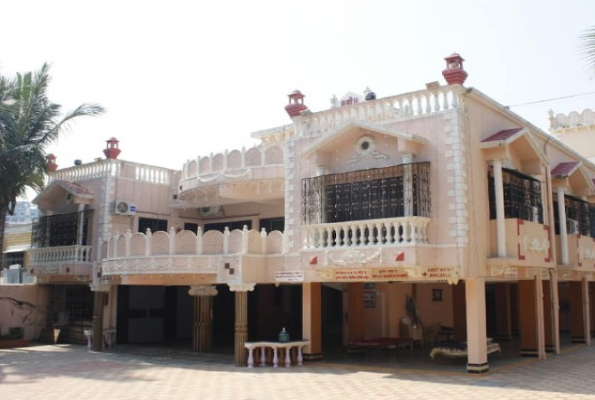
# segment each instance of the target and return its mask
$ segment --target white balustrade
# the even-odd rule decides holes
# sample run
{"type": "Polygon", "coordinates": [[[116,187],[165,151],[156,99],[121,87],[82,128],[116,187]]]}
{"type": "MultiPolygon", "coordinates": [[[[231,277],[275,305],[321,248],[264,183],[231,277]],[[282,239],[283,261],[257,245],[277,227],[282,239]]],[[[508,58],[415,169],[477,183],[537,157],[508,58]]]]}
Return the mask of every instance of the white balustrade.
{"type": "Polygon", "coordinates": [[[122,178],[126,178],[138,181],[166,185],[170,185],[174,171],[169,169],[143,164],[128,162],[125,163],[120,160],[109,160],[100,160],[92,163],[75,166],[58,170],[49,174],[48,183],[58,180],[74,182],[100,178],[109,176],[122,178]]]}
{"type": "Polygon", "coordinates": [[[561,113],[554,116],[553,112],[550,110],[550,129],[557,129],[574,128],[584,126],[590,126],[595,124],[595,111],[589,109],[585,109],[580,114],[575,111],[571,112],[567,115],[561,113]]]}
{"type": "Polygon", "coordinates": [[[247,172],[241,170],[257,167],[262,167],[270,165],[282,165],[284,162],[284,153],[283,148],[279,145],[275,144],[270,146],[254,147],[248,149],[244,148],[240,150],[226,150],[225,153],[211,154],[210,156],[200,157],[186,162],[182,168],[182,177],[181,184],[186,180],[201,177],[204,182],[214,181],[219,178],[230,179],[235,179],[244,178],[247,172]]]}
{"type": "Polygon", "coordinates": [[[30,266],[39,265],[56,265],[66,263],[92,263],[91,254],[92,246],[80,246],[74,245],[72,246],[49,247],[32,249],[28,250],[30,266]]]}
{"type": "Polygon", "coordinates": [[[351,221],[335,223],[317,224],[302,226],[304,249],[347,247],[400,244],[427,243],[427,227],[431,219],[424,217],[400,217],[396,218],[380,219],[361,221],[351,221]]]}
{"type": "Polygon", "coordinates": [[[48,184],[54,181],[59,180],[74,182],[110,176],[119,176],[121,167],[121,161],[117,160],[113,160],[102,160],[87,164],[84,164],[67,168],[60,169],[57,171],[50,173],[48,177],[48,184]]]}
{"type": "Polygon", "coordinates": [[[303,347],[307,346],[310,342],[306,340],[299,341],[279,342],[269,341],[249,342],[245,342],[244,346],[248,351],[248,357],[247,364],[248,368],[253,368],[255,364],[254,353],[255,350],[260,349],[260,363],[257,365],[266,366],[266,349],[268,348],[272,349],[273,354],[272,361],[273,367],[277,368],[279,364],[279,350],[284,349],[285,355],[283,361],[284,367],[290,367],[292,362],[291,357],[291,349],[295,347],[297,349],[295,361],[294,361],[296,365],[301,366],[303,363],[303,358],[302,351],[303,347]]]}
{"type": "Polygon", "coordinates": [[[260,231],[244,229],[230,231],[226,227],[224,232],[214,231],[203,232],[199,226],[197,233],[186,231],[176,232],[173,227],[169,232],[152,232],[148,230],[146,234],[138,233],[115,234],[108,240],[107,259],[113,259],[135,257],[151,257],[185,255],[241,254],[283,254],[283,232],[274,231],[267,234],[265,230],[260,231]]]}
{"type": "Polygon", "coordinates": [[[349,121],[356,120],[371,122],[382,122],[433,114],[458,108],[461,103],[460,94],[460,88],[456,86],[444,86],[436,89],[419,91],[380,99],[373,101],[363,102],[310,114],[302,118],[297,128],[302,136],[322,135],[341,126],[349,121]]]}

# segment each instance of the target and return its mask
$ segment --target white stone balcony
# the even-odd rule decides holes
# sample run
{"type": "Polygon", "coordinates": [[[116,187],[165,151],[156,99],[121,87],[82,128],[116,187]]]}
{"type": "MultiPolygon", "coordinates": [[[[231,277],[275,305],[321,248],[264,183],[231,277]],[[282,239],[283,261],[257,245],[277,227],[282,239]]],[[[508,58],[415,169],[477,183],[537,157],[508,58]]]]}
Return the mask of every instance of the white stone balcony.
{"type": "Polygon", "coordinates": [[[285,171],[284,162],[284,153],[282,147],[277,144],[268,144],[248,149],[234,150],[203,157],[199,157],[184,164],[179,184],[180,194],[180,199],[184,205],[197,203],[199,198],[201,206],[206,206],[227,204],[254,199],[279,199],[283,196],[285,171]],[[217,204],[211,204],[207,195],[209,188],[217,193],[217,204]]]}
{"type": "Polygon", "coordinates": [[[368,220],[360,221],[351,221],[336,223],[314,224],[303,226],[302,230],[303,236],[303,249],[317,249],[351,247],[361,247],[383,245],[400,245],[423,244],[428,243],[427,227],[432,218],[422,217],[400,217],[394,218],[368,220]]]}
{"type": "Polygon", "coordinates": [[[74,277],[87,276],[90,280],[92,269],[92,246],[86,246],[72,245],[68,246],[37,248],[28,250],[28,267],[31,274],[40,278],[65,277],[74,277]]]}
{"type": "Polygon", "coordinates": [[[227,268],[221,261],[224,255],[237,261],[237,256],[247,255],[252,257],[257,256],[278,255],[283,253],[283,232],[274,231],[267,234],[265,231],[249,230],[245,227],[242,231],[238,229],[230,231],[226,228],[224,232],[214,230],[203,233],[200,228],[197,233],[185,230],[177,232],[172,228],[169,233],[164,231],[141,233],[114,234],[107,242],[106,256],[103,262],[103,275],[166,274],[222,274],[222,268],[227,268]]]}

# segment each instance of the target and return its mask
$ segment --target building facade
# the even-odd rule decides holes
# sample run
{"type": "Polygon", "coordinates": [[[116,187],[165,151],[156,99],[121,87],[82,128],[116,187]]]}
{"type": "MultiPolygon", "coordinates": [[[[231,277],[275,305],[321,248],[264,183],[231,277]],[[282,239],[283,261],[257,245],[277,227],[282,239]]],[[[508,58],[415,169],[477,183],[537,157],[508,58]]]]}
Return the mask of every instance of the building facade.
{"type": "Polygon", "coordinates": [[[233,349],[238,366],[246,363],[245,341],[272,339],[285,327],[293,339],[306,339],[305,358],[319,360],[330,347],[379,338],[412,338],[430,348],[439,332],[466,344],[467,370],[475,374],[488,371],[489,336],[506,341],[518,334],[521,354],[543,358],[560,350],[560,331],[569,331],[572,341],[590,343],[592,334],[592,283],[595,271],[595,167],[586,158],[475,89],[463,86],[467,75],[460,55],[446,57],[445,84],[431,83],[422,90],[378,99],[369,89],[361,95],[353,93],[332,101],[330,109],[318,112],[308,110],[303,93],[294,90],[285,109],[292,123],[252,134],[261,143],[253,148],[232,150],[188,160],[179,171],[119,160],[118,141],[109,139],[103,160],[58,170],[53,159],[48,187],[34,200],[41,211],[27,268],[41,284],[50,287],[50,320],[73,331],[93,326],[94,337],[101,337],[103,330],[114,328],[119,342],[139,343],[189,340],[194,350],[233,349]]]}

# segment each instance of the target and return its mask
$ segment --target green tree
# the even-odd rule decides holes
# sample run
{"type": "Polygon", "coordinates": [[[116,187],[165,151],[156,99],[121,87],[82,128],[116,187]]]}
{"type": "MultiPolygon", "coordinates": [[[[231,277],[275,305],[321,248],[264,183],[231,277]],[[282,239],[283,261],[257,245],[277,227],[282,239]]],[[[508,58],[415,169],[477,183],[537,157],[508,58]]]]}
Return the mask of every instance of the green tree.
{"type": "Polygon", "coordinates": [[[6,214],[13,215],[17,198],[25,193],[26,187],[38,191],[42,188],[47,171],[46,147],[59,138],[60,134],[67,130],[71,121],[78,117],[104,114],[104,108],[95,104],[83,104],[70,113],[62,115],[61,106],[50,101],[47,96],[48,86],[50,82],[49,65],[45,63],[38,72],[17,73],[12,79],[0,75],[0,269],[4,267],[3,246],[6,214]]]}
{"type": "Polygon", "coordinates": [[[588,65],[588,67],[591,71],[595,72],[595,26],[592,26],[585,31],[580,37],[579,47],[581,54],[584,58],[588,65]]]}

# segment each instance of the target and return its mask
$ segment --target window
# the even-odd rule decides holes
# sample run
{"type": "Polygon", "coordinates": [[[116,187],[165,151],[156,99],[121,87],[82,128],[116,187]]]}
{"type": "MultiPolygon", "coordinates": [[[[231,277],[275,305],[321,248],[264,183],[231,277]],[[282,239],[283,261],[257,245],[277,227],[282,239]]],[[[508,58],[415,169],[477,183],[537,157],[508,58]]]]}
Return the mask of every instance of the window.
{"type": "Polygon", "coordinates": [[[302,192],[303,198],[303,216],[305,224],[327,223],[400,217],[407,215],[429,217],[431,212],[430,182],[429,178],[430,168],[430,163],[424,162],[348,172],[304,179],[302,192]]]}
{"type": "MultiPolygon", "coordinates": [[[[37,222],[33,224],[32,235],[33,235],[32,242],[36,248],[45,247],[69,246],[77,244],[80,213],[75,212],[73,213],[52,215],[39,218],[37,222]]],[[[91,243],[90,230],[93,214],[92,209],[84,212],[82,245],[87,245],[91,243]]]]}
{"type": "MultiPolygon", "coordinates": [[[[514,170],[506,169],[502,169],[503,183],[505,218],[516,218],[543,224],[543,214],[541,190],[541,185],[538,180],[514,170]]],[[[490,202],[490,219],[496,219],[496,211],[495,190],[493,172],[491,168],[488,174],[488,187],[490,202]]]]}
{"type": "Polygon", "coordinates": [[[247,226],[248,229],[251,229],[252,225],[252,220],[245,220],[243,221],[232,221],[215,223],[205,224],[204,227],[204,232],[211,230],[217,230],[223,232],[226,226],[230,231],[236,229],[243,229],[244,226],[247,226]]]}
{"type": "Polygon", "coordinates": [[[275,218],[272,218],[260,219],[259,224],[259,228],[260,230],[265,229],[267,233],[276,230],[283,232],[284,230],[284,217],[279,217],[275,218]]]}
{"type": "Polygon", "coordinates": [[[196,233],[197,233],[198,227],[199,227],[198,223],[184,223],[184,230],[188,230],[193,232],[196,233]]]}
{"type": "Polygon", "coordinates": [[[149,228],[152,232],[161,231],[167,231],[167,220],[158,219],[144,218],[139,218],[138,227],[138,232],[145,233],[149,228]]]}
{"type": "MultiPolygon", "coordinates": [[[[564,198],[566,214],[567,233],[572,234],[579,233],[586,236],[595,237],[595,227],[593,223],[593,216],[595,212],[592,205],[582,199],[569,195],[565,195],[564,198]]],[[[560,234],[560,224],[558,208],[558,202],[554,200],[554,212],[555,230],[556,234],[560,234]]]]}

